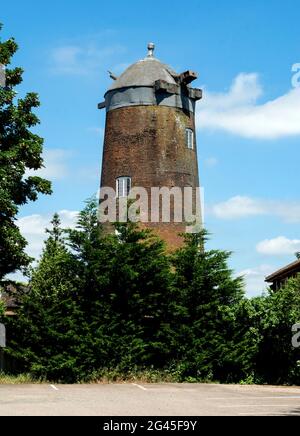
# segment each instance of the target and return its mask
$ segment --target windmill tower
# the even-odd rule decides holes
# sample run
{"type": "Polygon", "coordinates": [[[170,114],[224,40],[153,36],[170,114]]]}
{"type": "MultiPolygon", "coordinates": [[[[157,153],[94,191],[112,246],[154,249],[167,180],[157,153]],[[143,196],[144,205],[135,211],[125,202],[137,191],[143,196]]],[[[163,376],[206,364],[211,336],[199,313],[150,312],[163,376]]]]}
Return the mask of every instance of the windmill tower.
{"type": "MultiPolygon", "coordinates": [[[[128,196],[134,187],[143,187],[148,193],[147,205],[149,213],[149,222],[142,224],[152,229],[167,242],[170,249],[180,246],[182,238],[179,234],[185,232],[187,223],[184,216],[183,204],[175,204],[174,196],[170,195],[170,221],[164,219],[162,212],[158,212],[158,219],[151,222],[154,205],[152,188],[173,190],[179,188],[183,192],[186,187],[192,189],[192,210],[196,209],[199,184],[195,122],[195,111],[196,101],[202,99],[202,90],[191,87],[191,82],[198,78],[192,70],[178,74],[154,57],[155,46],[151,42],[148,46],[148,53],[145,58],[130,66],[124,73],[117,77],[110,73],[110,77],[115,81],[105,95],[105,102],[99,104],[99,109],[106,109],[106,121],[102,167],[101,193],[106,186],[116,190],[116,197],[120,199],[128,196]],[[178,208],[182,208],[183,221],[178,220],[178,208]]],[[[107,229],[113,228],[105,224],[107,229]]]]}

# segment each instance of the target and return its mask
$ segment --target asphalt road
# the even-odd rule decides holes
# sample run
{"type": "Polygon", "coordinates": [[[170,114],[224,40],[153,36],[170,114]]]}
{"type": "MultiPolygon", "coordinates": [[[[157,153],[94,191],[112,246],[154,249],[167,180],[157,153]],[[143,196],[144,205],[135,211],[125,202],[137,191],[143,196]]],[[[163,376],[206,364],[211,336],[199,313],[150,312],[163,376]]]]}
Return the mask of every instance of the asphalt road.
{"type": "Polygon", "coordinates": [[[89,385],[45,385],[0,385],[0,416],[110,416],[221,416],[296,415],[300,416],[300,388],[218,385],[188,384],[107,384],[89,385]]]}

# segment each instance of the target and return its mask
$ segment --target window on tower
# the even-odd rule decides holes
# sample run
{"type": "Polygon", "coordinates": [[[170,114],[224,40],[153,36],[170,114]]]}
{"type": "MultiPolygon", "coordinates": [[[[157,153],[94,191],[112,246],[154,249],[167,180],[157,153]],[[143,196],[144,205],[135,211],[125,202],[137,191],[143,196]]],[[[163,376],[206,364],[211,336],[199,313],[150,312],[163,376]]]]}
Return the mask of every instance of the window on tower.
{"type": "Polygon", "coordinates": [[[126,197],[129,195],[131,188],[132,182],[130,177],[118,177],[116,183],[117,197],[126,197]]]}
{"type": "Polygon", "coordinates": [[[189,149],[193,150],[194,148],[194,132],[193,130],[188,128],[187,130],[186,128],[186,144],[189,149]]]}

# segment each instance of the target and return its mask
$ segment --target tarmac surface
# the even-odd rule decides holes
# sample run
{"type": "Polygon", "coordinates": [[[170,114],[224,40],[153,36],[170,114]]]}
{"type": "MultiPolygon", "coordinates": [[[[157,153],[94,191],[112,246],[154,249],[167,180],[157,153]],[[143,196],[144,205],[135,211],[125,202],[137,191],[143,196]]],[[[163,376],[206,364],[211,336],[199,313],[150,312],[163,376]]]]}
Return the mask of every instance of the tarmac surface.
{"type": "Polygon", "coordinates": [[[83,385],[44,385],[0,385],[0,416],[175,416],[300,416],[300,387],[277,387],[218,385],[198,384],[105,384],[83,385]]]}

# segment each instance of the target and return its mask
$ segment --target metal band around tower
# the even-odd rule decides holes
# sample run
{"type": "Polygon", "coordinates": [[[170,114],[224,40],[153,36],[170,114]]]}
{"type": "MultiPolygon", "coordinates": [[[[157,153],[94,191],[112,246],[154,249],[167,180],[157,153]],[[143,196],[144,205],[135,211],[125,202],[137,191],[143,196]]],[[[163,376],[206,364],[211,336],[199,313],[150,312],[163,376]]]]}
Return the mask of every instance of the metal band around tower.
{"type": "Polygon", "coordinates": [[[133,106],[164,106],[177,108],[186,110],[193,113],[195,112],[195,104],[196,100],[189,97],[189,96],[182,93],[176,94],[172,94],[165,92],[156,92],[155,87],[131,87],[129,88],[117,89],[108,91],[105,96],[105,107],[107,112],[121,108],[133,106]]]}

